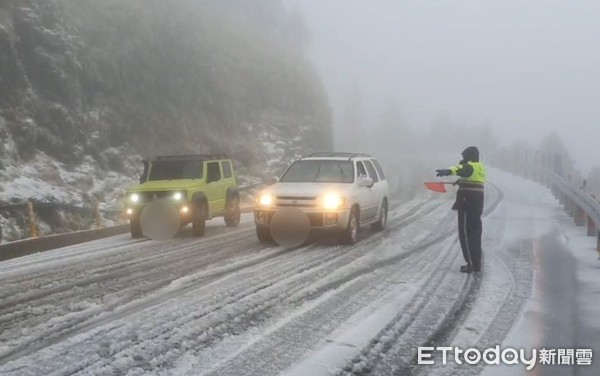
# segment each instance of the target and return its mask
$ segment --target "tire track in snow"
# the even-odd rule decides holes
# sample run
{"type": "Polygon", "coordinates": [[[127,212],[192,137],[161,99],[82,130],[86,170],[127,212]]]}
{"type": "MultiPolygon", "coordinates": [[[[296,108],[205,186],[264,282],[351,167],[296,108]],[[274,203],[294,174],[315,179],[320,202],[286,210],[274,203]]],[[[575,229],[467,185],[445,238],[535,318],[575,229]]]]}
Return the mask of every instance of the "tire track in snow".
{"type": "MultiPolygon", "coordinates": [[[[186,294],[230,274],[261,263],[269,259],[279,257],[288,251],[280,248],[266,255],[256,257],[231,268],[226,268],[222,271],[216,271],[194,281],[197,285],[185,286],[180,288],[168,289],[164,292],[145,299],[134,296],[127,296],[103,306],[96,310],[94,309],[59,325],[53,324],[37,335],[25,342],[15,346],[8,352],[0,355],[0,365],[13,359],[24,356],[43,348],[63,341],[69,338],[130,315],[186,294]]],[[[160,287],[167,287],[173,280],[169,280],[166,284],[160,287]]]]}
{"type": "MultiPolygon", "coordinates": [[[[19,274],[14,276],[9,273],[3,273],[1,278],[6,286],[14,285],[18,287],[26,283],[43,286],[49,282],[68,279],[72,274],[76,277],[83,272],[107,272],[136,263],[140,265],[145,262],[154,263],[159,260],[167,260],[174,254],[181,253],[182,248],[197,246],[216,245],[220,241],[232,239],[231,232],[227,233],[208,234],[205,238],[189,238],[159,242],[145,240],[132,243],[118,244],[108,249],[107,253],[113,254],[107,258],[96,258],[97,247],[90,248],[92,253],[86,255],[88,259],[77,259],[65,264],[53,265],[55,259],[50,259],[42,271],[35,268],[31,273],[26,267],[22,268],[16,267],[19,274]]],[[[233,234],[250,230],[247,224],[238,228],[232,229],[233,234]]],[[[0,298],[5,298],[12,295],[12,291],[6,291],[0,298]]]]}
{"type": "MultiPolygon", "coordinates": [[[[384,294],[389,286],[386,282],[407,273],[407,268],[398,268],[397,263],[388,263],[376,272],[369,273],[340,285],[326,295],[305,303],[306,312],[301,313],[297,318],[283,318],[283,324],[274,323],[274,328],[269,330],[268,335],[241,352],[232,354],[205,374],[210,375],[238,375],[242,369],[246,375],[273,375],[278,374],[307,352],[316,344],[322,340],[324,335],[339,323],[344,322],[366,306],[368,302],[384,294]]],[[[194,348],[194,356],[200,356],[194,348]]],[[[417,261],[415,257],[410,261],[417,261]]]]}
{"type": "MultiPolygon", "coordinates": [[[[73,298],[75,302],[87,299],[89,295],[94,296],[100,290],[103,294],[114,291],[122,294],[129,288],[136,286],[135,281],[142,280],[152,281],[143,291],[157,289],[171,282],[168,271],[175,269],[179,273],[192,271],[201,266],[221,261],[226,255],[216,255],[213,249],[214,243],[200,244],[193,243],[180,248],[180,253],[170,259],[171,263],[166,263],[162,260],[145,262],[125,266],[116,270],[111,270],[97,275],[95,271],[91,271],[92,276],[77,280],[71,280],[60,285],[19,295],[18,293],[11,298],[2,299],[6,308],[0,308],[0,328],[3,332],[14,322],[20,320],[27,320],[30,314],[26,309],[33,301],[38,306],[46,304],[51,305],[59,302],[64,307],[70,303],[69,298],[73,298]]],[[[248,230],[248,235],[244,239],[233,238],[224,244],[238,251],[251,252],[256,251],[258,247],[247,248],[247,238],[251,236],[248,230]]],[[[144,293],[137,291],[131,298],[144,293]]],[[[44,321],[46,317],[40,316],[37,321],[44,321]]]]}
{"type": "MultiPolygon", "coordinates": [[[[445,263],[438,263],[422,288],[407,305],[408,309],[408,317],[404,309],[350,362],[340,371],[338,375],[398,374],[409,375],[412,369],[417,347],[438,342],[456,325],[458,325],[468,310],[471,302],[475,298],[480,285],[479,279],[471,274],[466,275],[457,273],[455,268],[445,267],[445,263]]],[[[492,186],[494,194],[492,202],[487,206],[484,215],[489,216],[503,200],[503,194],[497,187],[492,186]]],[[[447,252],[448,257],[445,261],[451,260],[450,265],[455,265],[459,255],[457,244],[457,236],[453,241],[453,250],[447,252]]]]}
{"type": "MultiPolygon", "coordinates": [[[[102,274],[97,271],[91,272],[95,276],[53,287],[20,295],[12,291],[8,291],[9,298],[4,299],[6,309],[0,309],[0,328],[4,329],[17,320],[25,318],[27,311],[20,311],[21,315],[12,314],[23,306],[34,300],[38,306],[47,301],[51,303],[60,299],[63,303],[68,297],[74,297],[78,300],[85,299],[86,295],[82,295],[82,289],[91,285],[97,285],[101,283],[109,283],[109,285],[101,286],[93,286],[97,291],[100,287],[105,291],[121,291],[125,287],[135,285],[133,282],[140,278],[153,279],[162,275],[169,269],[177,269],[180,275],[195,270],[197,264],[203,264],[207,266],[216,261],[220,261],[237,253],[228,251],[233,247],[241,246],[237,250],[242,249],[246,252],[252,252],[260,250],[260,246],[251,247],[248,251],[244,246],[252,236],[249,230],[247,236],[243,238],[238,236],[218,245],[222,247],[227,247],[225,253],[221,252],[215,253],[212,249],[216,240],[206,243],[193,242],[180,248],[176,255],[168,257],[169,264],[165,264],[162,259],[157,261],[129,262],[128,265],[117,270],[112,270],[112,264],[106,273],[102,274]],[[208,255],[206,259],[199,257],[205,254],[208,255]],[[188,263],[193,260],[193,265],[188,263]],[[52,296],[59,293],[58,297],[52,296]]],[[[404,223],[411,218],[420,206],[414,206],[409,212],[397,219],[404,223]]],[[[146,290],[151,291],[171,282],[171,278],[163,281],[153,282],[146,290]]],[[[37,321],[43,321],[45,317],[41,317],[37,321]]],[[[135,299],[135,295],[128,298],[135,299]]],[[[240,234],[242,230],[235,233],[240,234]]]]}
{"type": "MultiPolygon", "coordinates": [[[[399,216],[400,222],[408,221],[414,219],[414,215],[419,215],[417,209],[421,208],[421,205],[415,205],[415,207],[403,215],[399,216]]],[[[22,347],[20,351],[12,351],[11,354],[3,359],[3,363],[7,361],[7,359],[12,359],[17,357],[20,355],[24,355],[23,353],[24,349],[22,347]]],[[[426,215],[430,211],[435,209],[435,206],[431,208],[426,208],[425,212],[420,215],[426,215]]],[[[136,312],[136,309],[131,312],[127,311],[127,314],[136,312]]],[[[35,346],[38,347],[44,347],[42,346],[35,346]]]]}
{"type": "MultiPolygon", "coordinates": [[[[411,276],[415,277],[416,270],[420,270],[428,260],[423,254],[411,254],[412,257],[402,260],[398,259],[387,263],[375,272],[368,273],[354,285],[348,284],[338,286],[341,290],[297,319],[270,334],[259,346],[255,344],[244,352],[226,360],[207,374],[214,375],[235,375],[242,368],[248,375],[259,375],[276,374],[289,367],[323,339],[323,336],[329,333],[333,327],[347,321],[355,314],[366,307],[371,301],[384,295],[390,287],[391,282],[401,278],[406,279],[411,276]],[[301,339],[297,340],[298,333],[301,333],[301,339]],[[287,341],[292,338],[292,345],[287,341]]],[[[427,254],[434,257],[440,254],[434,250],[427,254]]]]}
{"type": "MultiPolygon", "coordinates": [[[[435,346],[447,344],[463,325],[467,318],[473,305],[477,298],[482,284],[482,275],[477,275],[469,274],[463,288],[460,290],[455,303],[449,312],[431,334],[424,343],[420,341],[418,342],[420,346],[435,346]]],[[[425,369],[417,367],[417,356],[416,352],[417,344],[410,349],[412,356],[407,362],[405,357],[400,367],[394,368],[394,372],[408,376],[422,372],[425,369]]],[[[492,183],[487,185],[492,187],[495,194],[493,202],[484,212],[484,216],[487,217],[493,213],[504,199],[504,194],[500,188],[492,183]]],[[[501,233],[496,235],[501,238],[505,227],[502,227],[501,233]]]]}
{"type": "MultiPolygon", "coordinates": [[[[187,336],[203,338],[205,343],[213,342],[219,339],[214,333],[222,334],[229,332],[241,332],[266,320],[270,317],[269,311],[276,307],[278,304],[297,305],[308,299],[313,299],[326,293],[328,289],[322,289],[302,294],[290,300],[290,295],[305,288],[307,284],[301,284],[294,287],[286,286],[286,293],[276,292],[270,301],[262,301],[249,312],[247,319],[238,320],[237,324],[232,326],[222,321],[213,322],[208,329],[204,328],[196,332],[188,333],[187,336]]],[[[170,340],[167,336],[159,340],[160,343],[171,343],[175,346],[183,339],[170,340]]],[[[332,264],[329,270],[321,273],[327,274],[334,270],[339,268],[339,263],[332,264]]],[[[311,269],[305,267],[299,274],[296,270],[291,276],[296,276],[311,269]]],[[[191,324],[189,318],[182,320],[182,326],[191,324]]],[[[344,252],[344,256],[349,255],[346,251],[346,247],[338,247],[344,252]]],[[[322,265],[322,257],[320,254],[316,263],[322,265]]],[[[398,217],[401,219],[408,220],[411,215],[398,217]]],[[[374,237],[368,237],[373,241],[381,240],[374,237]]],[[[329,289],[336,287],[337,284],[331,284],[329,289]]],[[[367,245],[367,241],[359,243],[361,245],[367,245]]],[[[163,352],[166,350],[160,347],[159,352],[163,352]]],[[[371,270],[365,270],[363,274],[371,272],[371,270]]],[[[190,341],[190,338],[184,338],[183,341],[190,341]]],[[[131,351],[131,349],[127,348],[123,351],[131,351]]],[[[355,250],[359,249],[363,247],[354,247],[355,250]]],[[[352,255],[350,261],[355,260],[352,255]]],[[[357,274],[351,278],[358,278],[357,274]]],[[[148,348],[145,348],[144,352],[148,352],[148,348]]],[[[156,341],[156,338],[151,338],[152,341],[156,341]]]]}
{"type": "MultiPolygon", "coordinates": [[[[358,310],[365,307],[364,295],[368,295],[368,300],[372,300],[377,290],[388,288],[396,276],[406,277],[421,269],[424,263],[431,261],[423,257],[415,257],[418,253],[409,251],[404,254],[389,259],[367,268],[359,275],[353,279],[345,278],[328,286],[338,289],[345,289],[353,284],[379,275],[378,279],[365,284],[363,289],[354,288],[340,300],[335,299],[335,301],[326,300],[316,308],[316,314],[311,310],[306,316],[300,319],[301,324],[297,323],[293,326],[302,328],[302,338],[308,338],[307,335],[311,335],[312,341],[323,336],[323,328],[340,322],[352,315],[358,310]],[[352,302],[356,303],[358,298],[359,302],[354,309],[346,309],[340,314],[338,305],[352,302]],[[309,334],[308,328],[314,328],[309,334]],[[333,312],[338,312],[334,319],[333,312]],[[384,274],[382,270],[388,270],[384,274]]],[[[262,364],[264,358],[273,363],[279,363],[279,368],[274,369],[273,372],[289,365],[289,354],[298,354],[309,349],[310,345],[305,343],[302,347],[296,346],[292,348],[286,347],[281,343],[274,345],[267,341],[262,350],[248,349],[249,354],[244,353],[234,357],[233,364],[222,366],[210,372],[218,374],[235,374],[238,368],[243,366],[238,363],[246,358],[253,359],[247,364],[243,365],[244,372],[248,374],[269,374],[262,368],[256,369],[257,365],[262,364]]],[[[293,337],[293,330],[285,326],[279,331],[269,336],[277,338],[288,338],[293,337]]],[[[439,252],[432,251],[428,254],[434,258],[439,257],[439,252]]],[[[412,251],[423,251],[423,247],[416,246],[412,251]]],[[[325,290],[329,293],[337,290],[325,290]]]]}
{"type": "MultiPolygon", "coordinates": [[[[454,345],[463,345],[468,342],[468,347],[478,348],[482,351],[502,343],[504,339],[518,318],[531,293],[533,285],[533,270],[532,266],[533,250],[533,244],[531,240],[526,240],[521,242],[519,249],[506,249],[498,245],[494,246],[491,255],[494,260],[485,276],[490,279],[495,278],[489,273],[494,273],[498,276],[503,276],[502,280],[488,280],[486,286],[487,294],[502,295],[501,299],[495,298],[492,302],[482,301],[472,303],[480,311],[484,310],[486,314],[483,318],[469,311],[469,316],[462,321],[466,324],[471,323],[471,327],[457,327],[447,340],[460,341],[454,345]]],[[[413,375],[450,375],[458,373],[462,375],[478,375],[486,365],[481,364],[467,367],[460,367],[452,361],[443,367],[436,358],[436,365],[414,368],[413,375]]],[[[506,208],[503,208],[496,233],[493,239],[496,244],[502,239],[506,228],[507,217],[506,208]]]]}

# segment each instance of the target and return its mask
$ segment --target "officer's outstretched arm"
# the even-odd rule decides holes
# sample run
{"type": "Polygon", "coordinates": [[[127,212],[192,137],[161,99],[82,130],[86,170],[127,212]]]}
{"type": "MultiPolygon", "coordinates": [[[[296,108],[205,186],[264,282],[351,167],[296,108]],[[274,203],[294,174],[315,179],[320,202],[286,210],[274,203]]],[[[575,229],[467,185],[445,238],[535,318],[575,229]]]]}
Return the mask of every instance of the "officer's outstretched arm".
{"type": "Polygon", "coordinates": [[[458,176],[467,178],[473,175],[474,171],[473,167],[469,164],[458,164],[460,165],[453,166],[448,169],[452,172],[452,175],[456,175],[458,176]]]}

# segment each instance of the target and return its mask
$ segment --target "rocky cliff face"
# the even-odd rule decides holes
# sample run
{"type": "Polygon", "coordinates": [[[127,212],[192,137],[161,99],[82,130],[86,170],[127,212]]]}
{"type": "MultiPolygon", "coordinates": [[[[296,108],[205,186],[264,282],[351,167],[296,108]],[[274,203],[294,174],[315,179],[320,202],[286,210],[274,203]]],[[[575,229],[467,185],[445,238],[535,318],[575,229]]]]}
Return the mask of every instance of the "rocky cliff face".
{"type": "MultiPolygon", "coordinates": [[[[118,207],[124,188],[138,179],[140,156],[164,153],[227,152],[238,161],[240,171],[249,181],[274,173],[297,152],[330,148],[330,111],[318,77],[303,57],[303,26],[285,10],[279,1],[270,0],[250,6],[243,0],[183,0],[175,3],[153,0],[133,0],[125,2],[116,0],[3,0],[0,4],[0,204],[35,198],[39,201],[88,206],[93,199],[99,199],[105,207],[118,207]]],[[[0,224],[17,238],[20,225],[13,215],[0,211],[0,224]]],[[[48,231],[57,226],[49,223],[48,231]]]]}

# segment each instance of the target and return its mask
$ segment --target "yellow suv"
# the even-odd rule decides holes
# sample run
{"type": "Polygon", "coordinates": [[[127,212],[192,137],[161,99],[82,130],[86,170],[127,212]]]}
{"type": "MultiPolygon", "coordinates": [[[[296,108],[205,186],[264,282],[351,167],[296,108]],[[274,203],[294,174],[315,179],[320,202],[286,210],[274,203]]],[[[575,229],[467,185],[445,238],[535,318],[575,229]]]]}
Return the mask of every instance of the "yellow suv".
{"type": "Polygon", "coordinates": [[[194,236],[203,236],[205,232],[205,221],[217,217],[223,217],[226,225],[232,227],[238,226],[240,219],[240,203],[239,192],[232,161],[226,155],[204,154],[197,155],[162,156],[142,161],[144,165],[144,170],[140,180],[140,184],[127,190],[126,195],[126,212],[130,220],[132,238],[138,238],[143,236],[140,215],[146,206],[155,202],[161,202],[176,208],[179,214],[181,227],[192,223],[194,236]]]}

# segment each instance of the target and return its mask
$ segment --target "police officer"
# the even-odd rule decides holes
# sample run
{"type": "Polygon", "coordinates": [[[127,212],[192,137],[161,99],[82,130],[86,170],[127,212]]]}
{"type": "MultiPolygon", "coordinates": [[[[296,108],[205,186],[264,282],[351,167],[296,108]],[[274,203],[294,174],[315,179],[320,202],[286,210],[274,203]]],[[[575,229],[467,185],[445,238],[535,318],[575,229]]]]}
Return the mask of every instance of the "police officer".
{"type": "Polygon", "coordinates": [[[456,201],[452,209],[458,211],[459,237],[463,255],[467,264],[460,267],[460,271],[466,273],[479,272],[481,268],[481,259],[482,251],[481,247],[482,229],[482,225],[481,216],[483,212],[484,202],[484,186],[486,179],[486,171],[484,166],[479,159],[479,151],[477,147],[472,146],[465,149],[462,153],[463,158],[458,165],[452,166],[447,169],[436,170],[437,177],[448,176],[458,176],[461,178],[457,181],[458,189],[456,201]]]}

